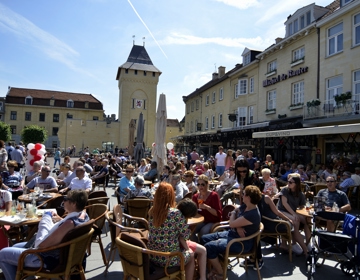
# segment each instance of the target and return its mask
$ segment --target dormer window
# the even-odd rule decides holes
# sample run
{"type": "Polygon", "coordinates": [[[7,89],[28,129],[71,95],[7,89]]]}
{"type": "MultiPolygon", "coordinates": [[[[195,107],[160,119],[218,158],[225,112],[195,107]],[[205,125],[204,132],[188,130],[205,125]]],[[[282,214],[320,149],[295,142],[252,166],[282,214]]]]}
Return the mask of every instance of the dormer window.
{"type": "Polygon", "coordinates": [[[249,52],[248,54],[246,54],[243,58],[243,65],[246,65],[250,63],[251,61],[251,56],[249,52]]]}
{"type": "Polygon", "coordinates": [[[25,104],[28,105],[32,105],[33,99],[31,96],[27,96],[25,99],[25,104]]]}
{"type": "Polygon", "coordinates": [[[74,106],[74,101],[70,99],[71,100],[67,100],[67,107],[69,108],[73,108],[74,106]]]}
{"type": "Polygon", "coordinates": [[[352,1],[353,0],[341,0],[341,7],[342,7],[346,5],[352,1]]]}

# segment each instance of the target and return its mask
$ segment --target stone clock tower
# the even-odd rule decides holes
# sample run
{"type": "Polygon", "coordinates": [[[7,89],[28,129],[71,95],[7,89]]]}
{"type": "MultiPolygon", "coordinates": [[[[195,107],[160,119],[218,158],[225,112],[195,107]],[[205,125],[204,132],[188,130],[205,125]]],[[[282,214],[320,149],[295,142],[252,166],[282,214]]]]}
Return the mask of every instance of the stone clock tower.
{"type": "MultiPolygon", "coordinates": [[[[157,86],[161,72],[153,64],[144,46],[133,45],[132,49],[126,62],[119,67],[117,73],[116,80],[118,80],[119,94],[119,110],[118,114],[119,118],[120,130],[119,147],[127,147],[129,143],[129,124],[132,119],[138,120],[140,114],[142,111],[145,123],[144,130],[144,140],[146,147],[150,147],[155,140],[156,107],[157,91],[157,86]]],[[[135,138],[136,136],[136,129],[135,131],[135,138]]]]}

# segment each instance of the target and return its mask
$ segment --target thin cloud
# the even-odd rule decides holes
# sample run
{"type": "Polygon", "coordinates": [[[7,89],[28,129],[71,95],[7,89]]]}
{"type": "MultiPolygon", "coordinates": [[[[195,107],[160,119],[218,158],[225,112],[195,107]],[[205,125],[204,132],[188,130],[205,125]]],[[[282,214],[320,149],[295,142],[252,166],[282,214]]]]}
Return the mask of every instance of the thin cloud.
{"type": "Polygon", "coordinates": [[[11,33],[17,37],[21,41],[25,44],[33,47],[39,50],[46,55],[46,56],[63,64],[74,71],[82,73],[92,77],[95,77],[86,71],[75,66],[73,62],[74,58],[78,57],[79,55],[76,51],[66,44],[52,35],[38,27],[30,21],[22,16],[14,12],[10,9],[0,3],[0,30],[11,33]]]}
{"type": "Polygon", "coordinates": [[[215,0],[215,1],[223,3],[226,5],[232,6],[237,8],[240,9],[247,9],[251,7],[258,6],[261,4],[256,0],[215,0]]]}
{"type": "Polygon", "coordinates": [[[128,0],[128,2],[137,16],[140,20],[144,26],[148,31],[153,39],[160,49],[162,53],[163,53],[166,58],[168,58],[167,56],[156,39],[155,38],[154,36],[146,24],[140,16],[137,11],[133,5],[130,0],[128,0]]]}
{"type": "Polygon", "coordinates": [[[253,38],[234,38],[212,37],[208,38],[189,35],[174,32],[167,36],[160,42],[164,45],[192,45],[211,44],[215,44],[228,47],[244,47],[250,45],[256,47],[260,46],[264,44],[263,40],[260,36],[253,38]]]}

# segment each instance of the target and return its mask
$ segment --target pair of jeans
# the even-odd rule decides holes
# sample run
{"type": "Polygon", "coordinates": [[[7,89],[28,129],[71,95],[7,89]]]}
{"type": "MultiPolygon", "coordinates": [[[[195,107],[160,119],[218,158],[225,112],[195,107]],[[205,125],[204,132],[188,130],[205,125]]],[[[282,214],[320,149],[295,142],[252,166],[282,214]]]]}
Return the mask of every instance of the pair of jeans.
{"type": "MultiPolygon", "coordinates": [[[[18,264],[18,260],[21,254],[26,250],[25,246],[26,242],[22,242],[14,245],[15,246],[5,248],[0,251],[0,268],[1,268],[6,280],[12,280],[16,278],[16,273],[18,264]]],[[[35,255],[28,255],[25,259],[25,267],[39,268],[41,266],[41,262],[39,258],[35,255]]]]}
{"type": "MultiPolygon", "coordinates": [[[[201,239],[201,244],[204,245],[207,251],[207,259],[213,259],[217,258],[219,254],[224,254],[228,243],[235,238],[239,238],[238,234],[232,230],[217,232],[209,234],[203,235],[201,239]]],[[[253,245],[253,240],[247,240],[242,242],[243,244],[237,242],[231,245],[230,252],[235,253],[241,253],[244,244],[244,253],[248,252],[252,249],[253,245]]]]}
{"type": "Polygon", "coordinates": [[[60,167],[61,161],[60,163],[60,158],[56,159],[54,159],[54,167],[56,167],[56,163],[58,162],[60,167]]]}
{"type": "Polygon", "coordinates": [[[225,166],[216,166],[216,172],[218,176],[224,175],[223,174],[225,171],[225,166]]]}

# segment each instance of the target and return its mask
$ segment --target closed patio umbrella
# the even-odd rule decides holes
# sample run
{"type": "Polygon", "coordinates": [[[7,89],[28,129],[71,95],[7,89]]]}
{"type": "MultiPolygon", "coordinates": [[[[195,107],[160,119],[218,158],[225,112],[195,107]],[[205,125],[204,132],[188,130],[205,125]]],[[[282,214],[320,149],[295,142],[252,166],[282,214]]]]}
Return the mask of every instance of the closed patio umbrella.
{"type": "Polygon", "coordinates": [[[137,129],[136,144],[134,152],[134,156],[136,163],[140,164],[140,160],[144,157],[144,149],[143,145],[144,133],[144,123],[142,111],[139,116],[139,119],[137,125],[137,129]]]}
{"type": "Polygon", "coordinates": [[[163,167],[166,163],[166,152],[165,141],[167,121],[166,97],[166,95],[165,94],[161,94],[159,98],[159,101],[156,115],[155,136],[155,145],[153,153],[153,160],[157,162],[158,174],[161,174],[163,167]]]}
{"type": "Polygon", "coordinates": [[[131,119],[130,123],[129,124],[129,136],[128,149],[128,153],[131,158],[133,158],[134,150],[135,132],[136,124],[134,119],[131,119]]]}

